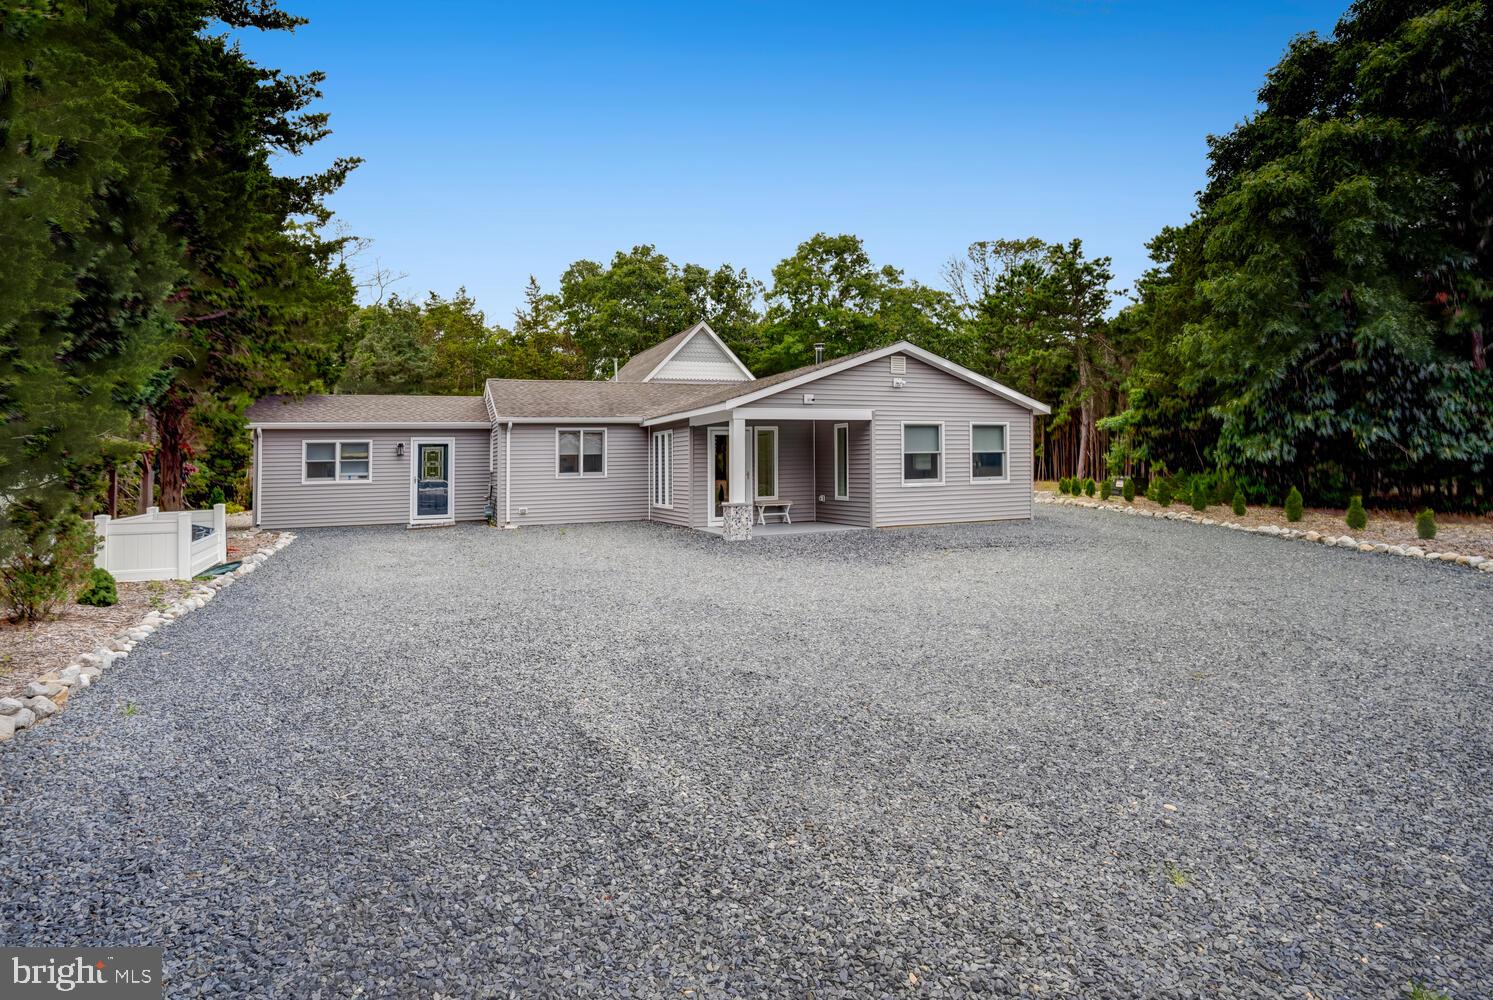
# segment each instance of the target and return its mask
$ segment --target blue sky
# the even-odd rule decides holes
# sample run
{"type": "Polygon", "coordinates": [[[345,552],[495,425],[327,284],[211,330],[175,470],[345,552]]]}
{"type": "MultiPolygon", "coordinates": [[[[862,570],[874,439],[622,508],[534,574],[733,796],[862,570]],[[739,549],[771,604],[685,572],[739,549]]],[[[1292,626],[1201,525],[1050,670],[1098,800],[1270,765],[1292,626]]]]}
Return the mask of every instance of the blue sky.
{"type": "Polygon", "coordinates": [[[398,290],[415,295],[467,286],[491,320],[508,325],[529,273],[553,290],[564,267],[580,257],[607,261],[616,250],[651,242],[676,262],[739,265],[767,282],[773,265],[816,231],[858,233],[874,259],[940,288],[942,263],[975,240],[1034,235],[1057,241],[1080,236],[1091,254],[1112,256],[1119,286],[1127,286],[1147,265],[1144,244],[1162,225],[1185,221],[1205,176],[1205,135],[1225,131],[1252,111],[1259,83],[1295,33],[1330,30],[1347,2],[1021,2],[974,4],[427,4],[282,0],[283,7],[312,20],[295,34],[244,35],[245,51],[267,66],[328,72],[324,100],[335,134],[287,172],[315,168],[337,154],[366,158],[331,205],[352,230],[375,241],[367,256],[408,275],[398,290]]]}

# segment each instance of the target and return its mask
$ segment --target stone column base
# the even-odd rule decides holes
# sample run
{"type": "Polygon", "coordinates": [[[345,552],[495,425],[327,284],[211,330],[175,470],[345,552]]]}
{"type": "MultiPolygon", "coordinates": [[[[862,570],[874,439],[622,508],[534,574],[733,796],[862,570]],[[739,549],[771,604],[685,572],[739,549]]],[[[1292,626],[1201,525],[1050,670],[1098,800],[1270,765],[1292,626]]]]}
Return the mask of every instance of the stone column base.
{"type": "Polygon", "coordinates": [[[722,503],[723,520],[722,529],[722,537],[728,541],[742,541],[751,539],[754,511],[753,505],[748,503],[722,503]]]}

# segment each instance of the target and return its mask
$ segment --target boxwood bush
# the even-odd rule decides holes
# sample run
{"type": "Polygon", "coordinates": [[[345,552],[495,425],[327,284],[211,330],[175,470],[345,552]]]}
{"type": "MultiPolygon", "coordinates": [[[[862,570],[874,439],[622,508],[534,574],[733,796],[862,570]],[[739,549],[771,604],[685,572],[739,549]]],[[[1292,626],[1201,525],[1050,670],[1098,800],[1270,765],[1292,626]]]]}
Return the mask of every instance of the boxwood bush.
{"type": "Polygon", "coordinates": [[[1361,495],[1354,495],[1351,499],[1347,509],[1345,519],[1348,526],[1355,530],[1361,530],[1366,527],[1367,521],[1366,512],[1363,507],[1361,495]]]}
{"type": "Polygon", "coordinates": [[[1299,490],[1293,486],[1287,495],[1284,506],[1286,518],[1290,522],[1297,522],[1301,520],[1303,508],[1303,499],[1299,490]]]}
{"type": "Polygon", "coordinates": [[[119,602],[115,578],[107,570],[96,566],[89,574],[87,582],[77,598],[79,604],[100,607],[114,606],[119,602]]]}

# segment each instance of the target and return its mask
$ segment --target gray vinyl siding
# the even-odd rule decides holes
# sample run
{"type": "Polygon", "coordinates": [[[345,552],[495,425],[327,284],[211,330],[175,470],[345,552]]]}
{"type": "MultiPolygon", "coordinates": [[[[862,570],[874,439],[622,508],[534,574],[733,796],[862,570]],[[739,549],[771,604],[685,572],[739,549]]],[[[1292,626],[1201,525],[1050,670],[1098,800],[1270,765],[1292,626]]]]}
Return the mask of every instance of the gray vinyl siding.
{"type": "MultiPolygon", "coordinates": [[[[892,388],[889,357],[879,358],[812,382],[817,406],[871,407],[875,414],[872,461],[872,514],[876,526],[888,526],[1031,517],[1032,511],[1032,412],[908,355],[904,387],[892,388]],[[943,485],[904,486],[902,482],[902,422],[943,422],[943,485]],[[1009,423],[1008,453],[1009,483],[970,482],[970,422],[1009,423]]],[[[772,406],[802,405],[803,388],[795,388],[756,401],[751,405],[772,406]]]]}
{"type": "Polygon", "coordinates": [[[690,526],[692,497],[692,466],[691,429],[685,421],[667,426],[651,428],[650,432],[663,430],[672,432],[671,452],[672,456],[672,507],[656,507],[652,507],[652,520],[682,526],[690,526]]]}
{"type": "Polygon", "coordinates": [[[835,422],[815,423],[818,449],[818,494],[825,498],[817,507],[817,520],[862,527],[871,525],[871,476],[870,423],[865,421],[847,422],[849,431],[848,500],[835,500],[834,435],[835,422]]]}
{"type": "Polygon", "coordinates": [[[454,437],[456,449],[452,459],[455,484],[454,513],[456,520],[480,520],[484,516],[488,487],[488,432],[484,430],[412,427],[404,429],[354,430],[278,430],[268,427],[262,431],[258,497],[254,498],[261,526],[270,529],[410,523],[410,439],[417,437],[454,437]],[[302,483],[302,442],[327,440],[371,441],[371,479],[365,482],[302,483]],[[396,458],[395,449],[403,442],[406,454],[396,458]]]}
{"type": "MultiPolygon", "coordinates": [[[[511,517],[517,526],[646,519],[649,511],[648,468],[648,434],[640,425],[566,423],[546,424],[515,424],[512,430],[511,517]],[[556,432],[560,428],[606,429],[606,476],[562,477],[556,476],[556,432]]],[[[495,466],[496,497],[500,511],[503,504],[503,468],[501,460],[495,466]]]]}
{"type": "MultiPolygon", "coordinates": [[[[748,421],[747,430],[749,449],[756,426],[776,426],[778,433],[778,473],[777,500],[791,502],[790,516],[794,522],[808,522],[816,520],[815,445],[810,423],[803,421],[765,421],[760,424],[748,421]]],[[[689,524],[698,527],[706,526],[713,481],[708,446],[708,427],[693,427],[692,458],[692,503],[689,508],[689,524]]],[[[748,483],[749,495],[755,495],[755,480],[748,483]]],[[[754,474],[749,454],[749,476],[754,474]]]]}

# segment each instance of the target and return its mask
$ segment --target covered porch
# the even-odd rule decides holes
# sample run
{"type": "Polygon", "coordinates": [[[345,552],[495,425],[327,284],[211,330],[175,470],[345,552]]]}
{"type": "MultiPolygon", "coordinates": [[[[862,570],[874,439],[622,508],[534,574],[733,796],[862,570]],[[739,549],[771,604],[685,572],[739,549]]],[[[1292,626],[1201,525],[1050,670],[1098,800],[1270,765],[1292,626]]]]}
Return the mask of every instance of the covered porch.
{"type": "Polygon", "coordinates": [[[691,419],[691,433],[698,438],[702,461],[691,464],[696,471],[698,491],[690,490],[705,501],[702,521],[695,526],[732,540],[746,540],[754,535],[784,535],[871,527],[870,466],[873,413],[869,408],[805,407],[744,407],[691,419]]]}

